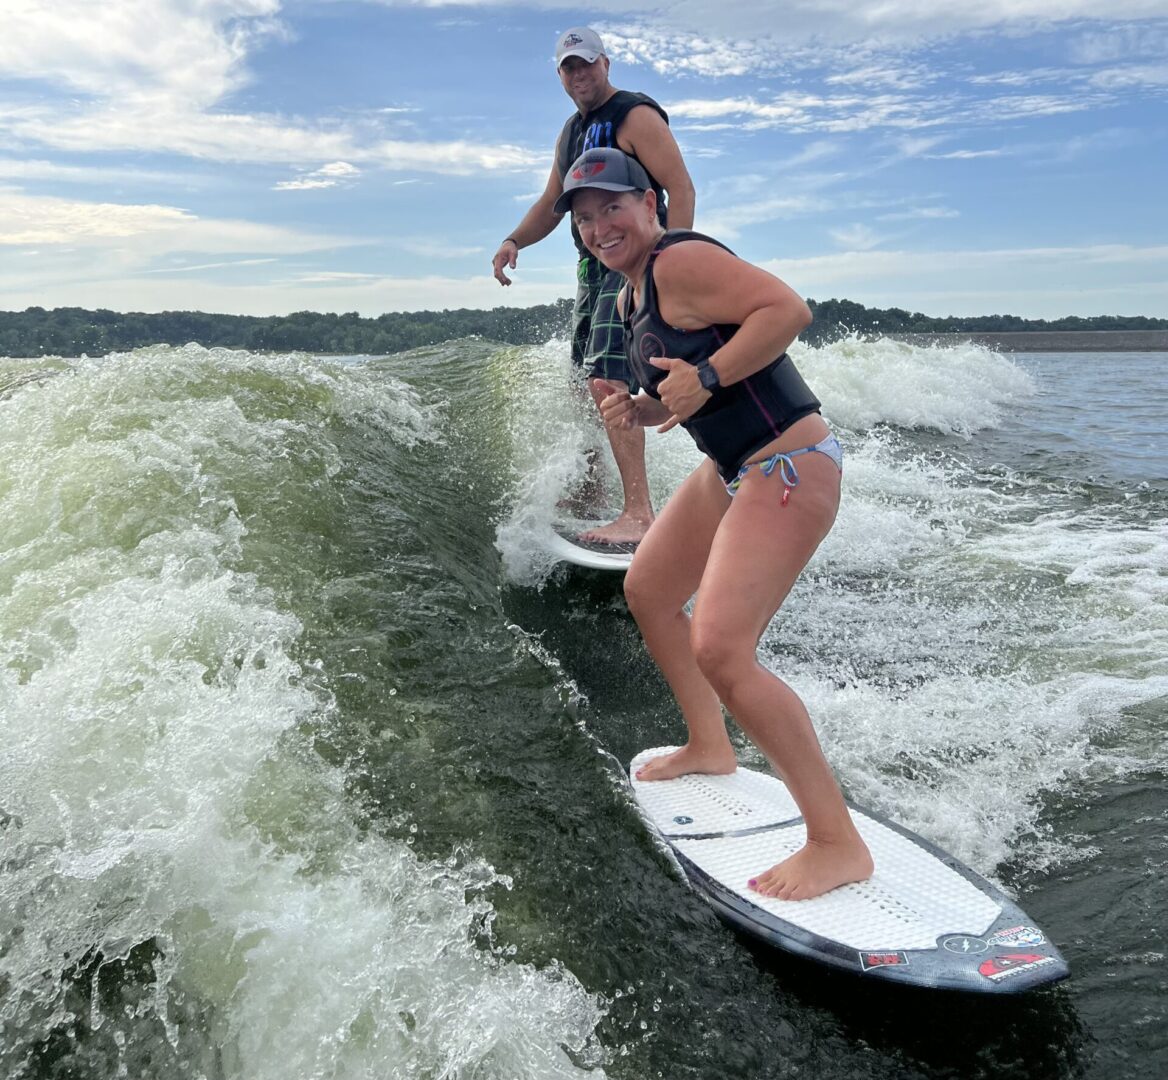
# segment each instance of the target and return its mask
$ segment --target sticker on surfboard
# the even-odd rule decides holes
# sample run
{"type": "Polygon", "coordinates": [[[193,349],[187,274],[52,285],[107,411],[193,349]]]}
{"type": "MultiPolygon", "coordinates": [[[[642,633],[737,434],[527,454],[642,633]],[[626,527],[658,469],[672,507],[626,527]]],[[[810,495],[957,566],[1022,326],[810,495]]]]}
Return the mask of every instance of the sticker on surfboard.
{"type": "Polygon", "coordinates": [[[800,848],[806,839],[802,819],[784,784],[776,777],[742,767],[729,776],[689,775],[666,781],[638,781],[635,771],[649,759],[675,749],[668,747],[642,751],[629,766],[630,784],[641,814],[673,853],[690,884],[729,925],[772,946],[872,980],[990,994],[1015,993],[1058,981],[1068,976],[1069,968],[1047,935],[999,889],[935,845],[877,813],[848,805],[853,819],[873,854],[876,870],[868,881],[844,885],[812,900],[786,901],[761,896],[748,888],[747,881],[800,848]]]}

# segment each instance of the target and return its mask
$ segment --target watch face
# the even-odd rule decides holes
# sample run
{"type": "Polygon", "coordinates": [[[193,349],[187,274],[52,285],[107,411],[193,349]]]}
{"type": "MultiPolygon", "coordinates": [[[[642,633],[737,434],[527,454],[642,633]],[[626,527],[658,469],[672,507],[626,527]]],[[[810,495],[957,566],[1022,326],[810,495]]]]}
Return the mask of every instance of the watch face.
{"type": "Polygon", "coordinates": [[[704,388],[711,390],[720,386],[717,373],[707,361],[704,361],[698,365],[699,380],[704,388]]]}

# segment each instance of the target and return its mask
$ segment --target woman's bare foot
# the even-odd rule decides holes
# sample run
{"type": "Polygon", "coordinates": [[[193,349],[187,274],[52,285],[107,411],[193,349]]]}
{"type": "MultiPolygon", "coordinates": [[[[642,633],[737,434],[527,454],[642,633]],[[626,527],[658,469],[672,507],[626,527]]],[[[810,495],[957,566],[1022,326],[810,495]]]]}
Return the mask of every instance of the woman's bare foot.
{"type": "Polygon", "coordinates": [[[728,775],[737,769],[737,760],[732,747],[728,744],[722,749],[711,751],[701,751],[687,745],[675,751],[652,759],[640,767],[635,774],[637,780],[649,781],[673,779],[683,775],[698,773],[703,774],[728,775]]]}
{"type": "Polygon", "coordinates": [[[844,884],[865,880],[873,874],[874,864],[868,848],[857,833],[854,839],[836,843],[825,843],[809,839],[805,846],[785,860],[748,882],[749,888],[762,895],[784,900],[802,900],[814,898],[844,884]]]}
{"type": "Polygon", "coordinates": [[[580,539],[588,542],[618,544],[638,542],[643,538],[652,522],[652,518],[647,519],[636,517],[625,511],[614,521],[604,526],[583,531],[578,534],[580,539]]]}

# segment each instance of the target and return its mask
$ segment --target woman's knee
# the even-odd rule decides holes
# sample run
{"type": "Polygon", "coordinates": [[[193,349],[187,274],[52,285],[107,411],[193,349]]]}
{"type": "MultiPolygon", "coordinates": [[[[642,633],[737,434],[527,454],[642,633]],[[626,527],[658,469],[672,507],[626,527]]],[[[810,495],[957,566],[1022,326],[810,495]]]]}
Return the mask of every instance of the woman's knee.
{"type": "Polygon", "coordinates": [[[756,651],[753,645],[739,635],[725,632],[725,629],[695,617],[690,627],[690,644],[699,669],[707,680],[723,698],[745,671],[756,663],[756,651]]]}
{"type": "Polygon", "coordinates": [[[631,613],[639,623],[645,618],[662,609],[662,590],[654,583],[653,575],[639,572],[635,562],[626,573],[623,586],[626,603],[631,613]]]}

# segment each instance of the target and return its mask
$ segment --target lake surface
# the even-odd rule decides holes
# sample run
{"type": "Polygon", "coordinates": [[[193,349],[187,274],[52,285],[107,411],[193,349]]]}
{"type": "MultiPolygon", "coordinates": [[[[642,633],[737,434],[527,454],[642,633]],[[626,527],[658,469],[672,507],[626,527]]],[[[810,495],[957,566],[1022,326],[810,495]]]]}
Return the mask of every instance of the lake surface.
{"type": "MultiPolygon", "coordinates": [[[[463,340],[399,356],[342,360],[162,346],[93,360],[0,360],[0,1073],[15,1077],[399,1078],[509,1080],[560,1078],[1157,1078],[1168,1065],[1168,409],[1164,354],[1022,354],[851,341],[794,354],[846,448],[840,520],[762,641],[762,659],[801,692],[848,795],[914,829],[1003,886],[1052,937],[1072,967],[1067,983],[1009,1000],[954,998],[873,985],[751,946],[719,923],[645,831],[620,776],[638,750],[678,739],[682,727],[625,608],[616,577],[549,564],[536,537],[578,479],[596,434],[566,389],[566,345],[514,348],[463,340]]],[[[683,431],[650,437],[650,481],[659,504],[698,460],[683,431]]]]}

